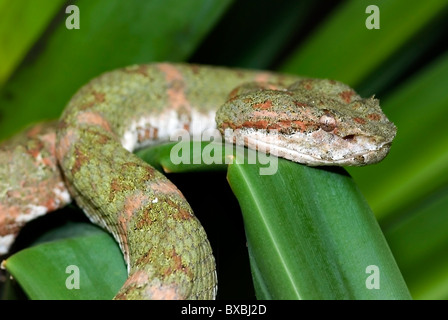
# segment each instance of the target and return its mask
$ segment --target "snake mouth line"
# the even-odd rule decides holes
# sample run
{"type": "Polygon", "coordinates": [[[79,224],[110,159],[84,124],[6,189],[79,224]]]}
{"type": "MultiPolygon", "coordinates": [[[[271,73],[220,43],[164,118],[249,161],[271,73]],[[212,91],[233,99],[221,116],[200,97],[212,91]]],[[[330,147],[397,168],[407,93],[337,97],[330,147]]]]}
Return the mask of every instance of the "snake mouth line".
{"type": "Polygon", "coordinates": [[[233,141],[227,140],[231,143],[234,142],[239,145],[247,147],[268,154],[278,157],[282,157],[289,160],[311,166],[362,166],[379,162],[387,155],[390,149],[391,143],[389,142],[382,144],[377,148],[360,150],[354,153],[344,157],[327,159],[307,153],[301,152],[290,148],[277,145],[252,136],[242,135],[233,141]]]}

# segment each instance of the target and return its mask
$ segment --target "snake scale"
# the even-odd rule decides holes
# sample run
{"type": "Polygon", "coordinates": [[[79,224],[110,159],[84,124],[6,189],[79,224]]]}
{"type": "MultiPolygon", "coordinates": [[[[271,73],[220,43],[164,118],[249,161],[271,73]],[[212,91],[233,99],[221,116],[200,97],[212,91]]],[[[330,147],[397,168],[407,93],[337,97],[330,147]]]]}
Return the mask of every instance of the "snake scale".
{"type": "Polygon", "coordinates": [[[22,226],[31,219],[64,206],[74,199],[91,221],[111,232],[119,244],[128,267],[128,279],[114,298],[119,299],[214,299],[217,291],[217,278],[214,258],[205,232],[183,195],[166,177],[132,153],[135,149],[169,140],[170,135],[177,130],[187,130],[191,135],[209,128],[218,128],[223,135],[227,129],[234,133],[230,142],[241,141],[248,146],[254,142],[263,144],[271,154],[309,165],[363,165],[378,162],[386,156],[397,129],[382,112],[378,100],[373,98],[363,99],[349,87],[337,81],[312,79],[268,72],[186,64],[156,63],[144,65],[136,65],[108,72],[90,81],[73,96],[58,122],[39,124],[0,145],[0,254],[6,253],[22,226]]]}

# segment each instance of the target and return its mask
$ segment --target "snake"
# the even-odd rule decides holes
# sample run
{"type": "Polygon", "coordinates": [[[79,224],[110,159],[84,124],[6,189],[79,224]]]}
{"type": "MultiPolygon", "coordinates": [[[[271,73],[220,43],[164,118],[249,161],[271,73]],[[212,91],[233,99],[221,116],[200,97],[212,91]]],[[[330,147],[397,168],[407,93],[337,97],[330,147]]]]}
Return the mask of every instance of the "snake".
{"type": "Polygon", "coordinates": [[[262,146],[272,155],[311,166],[361,166],[379,162],[387,155],[396,133],[396,126],[384,115],[376,97],[361,98],[352,88],[335,80],[311,78],[259,70],[239,69],[194,64],[161,62],[128,66],[101,74],[79,89],[69,101],[59,120],[37,124],[0,144],[0,254],[6,254],[19,231],[28,221],[75,201],[91,221],[111,233],[119,245],[128,269],[128,278],[113,299],[215,299],[217,292],[216,264],[207,235],[181,191],[162,174],[133,153],[137,149],[169,141],[170,135],[178,130],[184,130],[193,135],[208,129],[217,129],[227,142],[249,147],[262,146]]]}

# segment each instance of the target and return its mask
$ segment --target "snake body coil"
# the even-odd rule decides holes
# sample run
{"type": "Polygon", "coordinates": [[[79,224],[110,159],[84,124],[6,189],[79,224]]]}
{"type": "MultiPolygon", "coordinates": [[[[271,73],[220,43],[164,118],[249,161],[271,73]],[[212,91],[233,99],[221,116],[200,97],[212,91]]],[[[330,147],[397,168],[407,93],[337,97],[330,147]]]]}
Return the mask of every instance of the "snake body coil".
{"type": "MultiPolygon", "coordinates": [[[[230,97],[217,119],[221,132],[232,128],[245,138],[241,141],[256,140],[270,145],[270,153],[312,165],[327,164],[348,164],[361,165],[381,160],[388,152],[395,128],[382,113],[375,99],[362,100],[348,87],[336,82],[314,82],[307,80],[300,85],[287,87],[302,78],[259,71],[239,70],[192,65],[160,63],[134,66],[106,73],[91,81],[76,93],[64,111],[57,128],[57,140],[53,131],[37,130],[27,136],[29,146],[19,150],[10,145],[0,150],[0,162],[7,162],[11,168],[23,168],[25,163],[14,160],[16,154],[28,154],[27,170],[46,170],[53,181],[48,194],[35,201],[17,191],[25,183],[19,179],[0,186],[0,227],[0,240],[6,243],[7,231],[16,235],[20,222],[64,205],[70,201],[56,163],[60,165],[65,184],[70,194],[91,220],[111,232],[119,243],[128,267],[129,277],[115,299],[211,299],[216,296],[217,282],[214,258],[205,232],[180,191],[164,176],[131,152],[137,148],[167,140],[174,131],[181,129],[188,130],[191,134],[216,127],[215,116],[219,107],[230,97]],[[274,129],[280,132],[280,147],[276,148],[272,143],[270,133],[274,129]],[[351,105],[348,115],[339,110],[338,104],[351,105]],[[359,129],[363,120],[367,130],[359,129]],[[373,130],[374,134],[369,136],[364,132],[373,130]],[[326,150],[330,142],[336,147],[326,150]],[[376,122],[373,129],[369,128],[370,122],[376,122]],[[41,149],[49,153],[43,156],[41,149]]],[[[41,181],[35,184],[44,189],[41,181]]]]}

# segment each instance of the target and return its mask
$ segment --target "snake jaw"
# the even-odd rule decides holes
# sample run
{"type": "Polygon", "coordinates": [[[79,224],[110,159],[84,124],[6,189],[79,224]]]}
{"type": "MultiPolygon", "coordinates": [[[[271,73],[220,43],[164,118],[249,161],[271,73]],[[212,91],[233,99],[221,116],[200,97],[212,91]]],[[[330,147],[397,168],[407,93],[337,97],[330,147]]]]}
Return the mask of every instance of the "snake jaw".
{"type": "Polygon", "coordinates": [[[345,139],[326,132],[320,129],[314,132],[307,134],[299,132],[290,135],[286,135],[265,130],[256,130],[249,128],[242,128],[234,130],[227,130],[224,134],[225,140],[230,143],[233,143],[296,162],[312,166],[362,166],[379,162],[388,154],[391,144],[390,140],[379,143],[373,138],[364,136],[355,136],[349,139],[345,139]],[[327,147],[331,143],[332,148],[327,147]]]}

